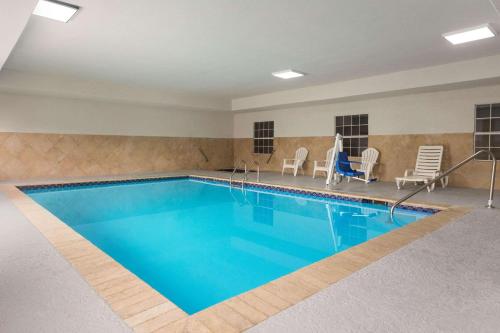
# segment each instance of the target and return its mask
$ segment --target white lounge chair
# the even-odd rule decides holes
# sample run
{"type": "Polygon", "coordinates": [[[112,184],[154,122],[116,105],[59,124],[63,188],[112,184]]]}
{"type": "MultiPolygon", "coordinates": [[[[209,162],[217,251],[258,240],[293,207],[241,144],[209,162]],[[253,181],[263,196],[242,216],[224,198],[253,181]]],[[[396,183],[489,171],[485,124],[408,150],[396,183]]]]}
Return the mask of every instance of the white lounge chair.
{"type": "MultiPolygon", "coordinates": [[[[441,167],[443,152],[443,146],[420,146],[418,152],[415,169],[409,169],[405,170],[404,177],[395,177],[397,188],[400,189],[407,182],[412,182],[415,184],[422,182],[426,184],[441,173],[441,167]]],[[[440,180],[443,188],[447,187],[448,181],[447,177],[440,180]]],[[[429,192],[434,190],[436,184],[433,184],[427,187],[429,192]]]]}
{"type": "MultiPolygon", "coordinates": [[[[351,161],[351,163],[360,164],[359,168],[353,168],[357,171],[364,173],[363,178],[353,177],[351,178],[363,181],[366,183],[368,183],[373,180],[373,169],[377,162],[379,154],[378,150],[370,147],[364,150],[361,157],[361,162],[357,162],[351,161]]],[[[349,182],[351,177],[348,177],[348,182],[349,182]]]]}
{"type": "Polygon", "coordinates": [[[303,164],[305,161],[308,154],[308,150],[306,148],[302,147],[298,149],[297,149],[295,153],[295,157],[292,159],[284,159],[283,162],[282,175],[283,175],[286,169],[293,169],[294,176],[296,176],[299,168],[300,169],[301,169],[304,175],[303,164]]]}
{"type": "Polygon", "coordinates": [[[326,158],[324,161],[318,161],[316,160],[314,161],[313,178],[315,178],[316,172],[325,172],[326,175],[328,173],[328,169],[332,160],[332,155],[334,151],[334,146],[327,151],[326,158]]]}

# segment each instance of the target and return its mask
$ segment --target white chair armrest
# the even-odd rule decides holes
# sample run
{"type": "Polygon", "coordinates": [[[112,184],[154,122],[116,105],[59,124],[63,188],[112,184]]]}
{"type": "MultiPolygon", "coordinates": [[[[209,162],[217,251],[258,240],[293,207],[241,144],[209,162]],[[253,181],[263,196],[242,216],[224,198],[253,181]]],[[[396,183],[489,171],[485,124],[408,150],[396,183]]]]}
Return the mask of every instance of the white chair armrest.
{"type": "Polygon", "coordinates": [[[414,174],[415,170],[413,169],[406,169],[404,175],[404,177],[410,176],[414,174]]]}
{"type": "Polygon", "coordinates": [[[321,160],[319,161],[315,160],[314,163],[315,166],[326,166],[327,162],[326,160],[321,160]]]}
{"type": "Polygon", "coordinates": [[[283,161],[286,163],[290,161],[295,161],[295,159],[284,159],[283,161]]]}

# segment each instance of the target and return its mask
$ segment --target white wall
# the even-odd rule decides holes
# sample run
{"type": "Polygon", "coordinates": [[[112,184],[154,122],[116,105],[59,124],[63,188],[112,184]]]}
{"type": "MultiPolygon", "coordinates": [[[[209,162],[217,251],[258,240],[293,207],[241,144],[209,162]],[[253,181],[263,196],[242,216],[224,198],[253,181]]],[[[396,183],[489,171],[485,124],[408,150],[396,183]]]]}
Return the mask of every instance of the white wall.
{"type": "Polygon", "coordinates": [[[413,89],[429,89],[440,86],[453,86],[469,84],[471,86],[485,80],[497,80],[500,75],[500,55],[493,56],[435,66],[416,69],[345,81],[313,86],[233,99],[232,106],[232,111],[245,110],[249,111],[259,109],[304,103],[331,101],[344,98],[360,98],[374,94],[388,93],[413,89]]]}
{"type": "Polygon", "coordinates": [[[500,103],[500,85],[492,85],[473,88],[404,95],[392,97],[378,98],[356,101],[290,108],[276,110],[253,112],[235,114],[234,123],[234,138],[248,138],[252,137],[253,122],[258,121],[275,120],[275,137],[326,136],[333,136],[335,132],[334,125],[334,118],[338,115],[361,114],[365,113],[369,114],[369,134],[374,135],[397,134],[459,133],[473,132],[474,128],[473,115],[474,105],[482,103],[500,103]]]}
{"type": "Polygon", "coordinates": [[[9,132],[63,133],[70,134],[99,134],[145,136],[194,137],[227,138],[232,137],[233,131],[233,119],[231,114],[227,112],[197,111],[177,109],[172,107],[152,107],[148,106],[76,99],[0,93],[0,132],[9,132]]]}

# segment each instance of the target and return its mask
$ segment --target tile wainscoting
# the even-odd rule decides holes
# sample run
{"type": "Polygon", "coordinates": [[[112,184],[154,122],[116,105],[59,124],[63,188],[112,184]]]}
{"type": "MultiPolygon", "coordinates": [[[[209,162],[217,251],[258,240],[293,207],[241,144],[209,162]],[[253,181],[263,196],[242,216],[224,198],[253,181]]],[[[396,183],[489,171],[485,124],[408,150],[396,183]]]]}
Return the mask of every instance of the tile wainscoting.
{"type": "Polygon", "coordinates": [[[129,136],[53,134],[16,133],[0,133],[0,180],[6,180],[95,176],[157,172],[193,169],[205,169],[230,168],[233,163],[232,139],[200,138],[149,137],[129,136]],[[209,159],[207,163],[198,148],[203,149],[209,159]]]}
{"type": "MultiPolygon", "coordinates": [[[[418,146],[423,145],[441,145],[445,147],[443,166],[444,170],[472,154],[473,146],[473,133],[454,133],[452,134],[377,135],[369,135],[369,146],[380,150],[379,165],[375,167],[376,176],[383,181],[394,181],[394,177],[403,175],[405,169],[414,168],[418,146]]],[[[333,146],[333,137],[276,137],[274,140],[275,152],[267,164],[269,155],[259,155],[253,154],[253,146],[252,139],[234,139],[234,153],[235,161],[243,159],[248,161],[255,160],[259,162],[261,170],[272,171],[281,171],[282,162],[284,158],[293,158],[295,150],[302,146],[310,150],[305,166],[305,174],[312,174],[314,160],[323,160],[328,149],[333,146]]],[[[456,171],[450,178],[450,185],[459,187],[476,188],[489,188],[491,163],[483,161],[474,161],[456,171]]],[[[500,186],[500,177],[497,177],[496,186],[500,186]]],[[[500,170],[500,166],[497,166],[497,171],[500,170]]]]}
{"type": "MultiPolygon", "coordinates": [[[[302,145],[310,150],[305,166],[305,171],[309,176],[312,172],[313,160],[324,160],[326,151],[333,145],[333,137],[277,137],[274,142],[276,150],[268,164],[269,154],[254,155],[252,139],[186,138],[99,135],[49,134],[21,133],[0,133],[0,180],[21,180],[41,178],[57,178],[114,175],[196,169],[211,170],[221,168],[231,168],[234,162],[243,159],[248,161],[257,160],[264,171],[281,171],[283,158],[292,158],[296,149],[302,145]],[[206,161],[197,148],[202,148],[208,157],[210,162],[206,161]]],[[[369,146],[380,150],[380,159],[375,171],[378,178],[384,181],[393,181],[394,177],[403,174],[405,169],[414,167],[418,146],[426,144],[441,144],[445,146],[444,169],[457,163],[472,153],[472,133],[458,133],[456,134],[380,135],[369,135],[369,146]]],[[[450,179],[450,184],[454,186],[473,188],[487,188],[489,184],[489,174],[491,166],[490,162],[478,161],[469,164],[458,170],[450,179]]],[[[497,177],[497,186],[500,186],[500,177],[497,177]]]]}

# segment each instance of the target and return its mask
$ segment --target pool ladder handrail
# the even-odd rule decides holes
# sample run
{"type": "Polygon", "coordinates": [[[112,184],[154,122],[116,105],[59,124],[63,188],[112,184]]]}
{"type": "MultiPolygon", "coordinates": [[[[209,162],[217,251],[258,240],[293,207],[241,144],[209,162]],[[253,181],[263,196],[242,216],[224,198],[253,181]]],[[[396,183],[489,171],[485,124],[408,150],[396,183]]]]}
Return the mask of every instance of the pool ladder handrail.
{"type": "Polygon", "coordinates": [[[493,153],[489,150],[481,150],[470,156],[461,162],[452,167],[445,172],[434,178],[432,180],[418,188],[418,189],[395,202],[392,206],[390,210],[390,215],[392,219],[394,212],[395,208],[408,199],[412,197],[429,186],[446,177],[451,173],[464,165],[472,160],[477,156],[483,153],[487,153],[491,157],[492,163],[492,168],[490,181],[489,198],[486,207],[489,208],[494,208],[493,203],[494,190],[496,173],[496,159],[493,153]]]}
{"type": "MultiPolygon", "coordinates": [[[[241,182],[241,187],[243,190],[244,185],[248,180],[249,169],[248,168],[247,163],[245,160],[241,160],[235,167],[233,170],[229,180],[230,186],[231,187],[233,182],[233,178],[240,165],[243,164],[244,166],[244,177],[241,182]]],[[[261,181],[260,180],[260,166],[258,162],[256,161],[252,161],[252,163],[256,166],[257,178],[257,182],[261,181]]]]}
{"type": "Polygon", "coordinates": [[[237,163],[233,170],[229,180],[230,186],[232,188],[233,178],[239,166],[243,163],[244,165],[244,177],[242,181],[241,182],[241,187],[243,190],[244,184],[244,183],[247,179],[248,175],[247,167],[247,163],[243,160],[241,160],[241,161],[237,163]]]}

